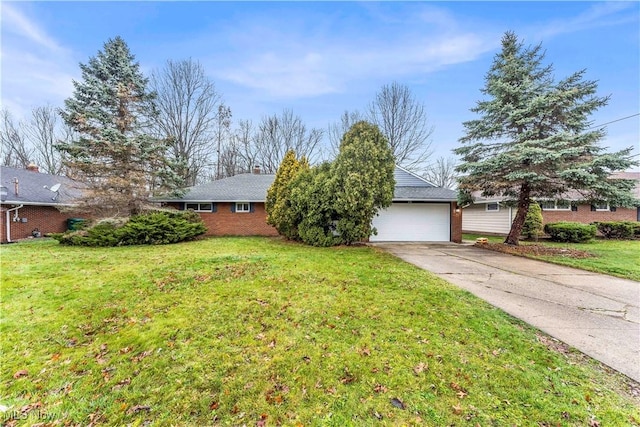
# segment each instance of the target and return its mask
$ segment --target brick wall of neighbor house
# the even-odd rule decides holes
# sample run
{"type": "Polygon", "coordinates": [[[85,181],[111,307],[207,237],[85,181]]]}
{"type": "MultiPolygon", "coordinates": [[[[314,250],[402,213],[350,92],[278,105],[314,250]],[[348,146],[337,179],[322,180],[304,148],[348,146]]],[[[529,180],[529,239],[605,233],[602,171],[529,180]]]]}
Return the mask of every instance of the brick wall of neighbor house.
{"type": "Polygon", "coordinates": [[[543,210],[543,223],[547,223],[563,221],[579,222],[584,223],[589,223],[597,221],[637,221],[637,208],[616,208],[616,212],[606,211],[591,211],[591,205],[578,205],[577,211],[559,211],[543,210]]]}
{"type": "MultiPolygon", "coordinates": [[[[208,213],[198,212],[209,231],[204,235],[211,236],[278,236],[277,230],[266,223],[266,213],[264,203],[253,203],[254,207],[254,212],[232,212],[231,207],[232,203],[216,203],[216,212],[208,213]]],[[[174,208],[179,208],[179,204],[171,203],[167,205],[174,208]]]]}
{"type": "MultiPolygon", "coordinates": [[[[74,213],[60,211],[54,207],[48,206],[24,206],[17,211],[17,215],[21,220],[17,222],[12,221],[16,211],[10,212],[10,236],[12,241],[28,238],[32,236],[32,232],[37,228],[43,237],[48,233],[57,233],[67,231],[67,219],[77,217],[74,213]],[[22,222],[22,218],[26,218],[26,222],[22,222]]],[[[1,232],[0,241],[4,243],[7,242],[6,223],[6,214],[7,206],[2,206],[0,214],[0,228],[1,232]]]]}

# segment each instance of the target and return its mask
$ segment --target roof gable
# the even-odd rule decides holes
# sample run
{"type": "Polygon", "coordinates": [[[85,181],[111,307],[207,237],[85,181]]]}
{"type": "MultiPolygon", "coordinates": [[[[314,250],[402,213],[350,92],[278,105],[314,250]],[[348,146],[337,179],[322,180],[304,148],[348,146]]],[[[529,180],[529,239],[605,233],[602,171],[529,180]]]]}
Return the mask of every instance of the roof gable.
{"type": "Polygon", "coordinates": [[[396,165],[394,172],[394,176],[396,183],[396,187],[437,187],[423,178],[401,167],[396,165]]]}

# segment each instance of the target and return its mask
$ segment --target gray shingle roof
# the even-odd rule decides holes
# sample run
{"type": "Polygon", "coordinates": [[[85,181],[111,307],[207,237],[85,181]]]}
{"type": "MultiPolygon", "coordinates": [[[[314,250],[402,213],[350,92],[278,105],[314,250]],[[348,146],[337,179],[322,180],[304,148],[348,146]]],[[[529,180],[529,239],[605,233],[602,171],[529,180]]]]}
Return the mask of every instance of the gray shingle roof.
{"type": "Polygon", "coordinates": [[[457,192],[449,189],[431,186],[432,187],[395,187],[394,192],[394,201],[457,201],[457,192]]]}
{"type": "Polygon", "coordinates": [[[0,184],[8,189],[8,195],[4,204],[14,204],[54,206],[71,205],[76,198],[80,197],[82,193],[81,189],[83,185],[66,177],[36,172],[24,169],[20,169],[3,166],[0,169],[0,184]],[[57,194],[50,190],[55,184],[60,184],[57,194]],[[18,183],[18,193],[16,194],[16,188],[15,181],[17,177],[18,183]]]}
{"type": "Polygon", "coordinates": [[[186,194],[180,198],[154,198],[158,201],[209,202],[265,202],[267,191],[275,179],[275,175],[271,174],[241,174],[230,177],[214,181],[204,184],[188,188],[186,194]]]}
{"type": "MultiPolygon", "coordinates": [[[[165,202],[265,202],[267,191],[275,179],[275,175],[267,174],[241,174],[234,176],[214,181],[204,184],[188,188],[186,194],[180,198],[168,198],[156,197],[155,201],[165,202]]],[[[396,166],[394,175],[397,183],[394,193],[394,200],[401,201],[455,201],[457,197],[457,191],[436,187],[425,180],[396,166]]]]}

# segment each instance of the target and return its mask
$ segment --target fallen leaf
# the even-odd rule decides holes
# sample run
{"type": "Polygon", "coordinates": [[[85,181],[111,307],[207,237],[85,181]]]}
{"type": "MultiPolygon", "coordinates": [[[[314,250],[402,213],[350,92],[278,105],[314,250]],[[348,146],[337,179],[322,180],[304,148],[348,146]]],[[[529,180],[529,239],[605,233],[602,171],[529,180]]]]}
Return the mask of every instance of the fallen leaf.
{"type": "Polygon", "coordinates": [[[378,420],[382,420],[384,418],[383,415],[382,415],[376,411],[374,411],[374,415],[378,420]]]}
{"type": "Polygon", "coordinates": [[[126,346],[128,347],[125,347],[119,350],[120,355],[121,354],[124,354],[129,353],[132,349],[133,348],[126,346]]]}
{"type": "Polygon", "coordinates": [[[52,361],[57,361],[61,356],[61,354],[60,353],[56,353],[52,355],[51,358],[52,361]]]}
{"type": "Polygon", "coordinates": [[[454,414],[459,415],[462,413],[463,409],[460,405],[461,404],[456,404],[456,405],[452,407],[453,411],[454,414]]]}
{"type": "Polygon", "coordinates": [[[131,379],[129,378],[127,378],[119,382],[115,385],[112,388],[113,391],[119,390],[125,386],[130,384],[131,383],[131,379]]]}
{"type": "Polygon", "coordinates": [[[275,339],[271,341],[268,345],[269,348],[274,348],[276,346],[276,342],[275,339]]]}
{"type": "Polygon", "coordinates": [[[135,405],[126,412],[130,414],[135,413],[137,413],[143,411],[150,411],[151,409],[151,407],[147,405],[135,405]]]}
{"type": "Polygon", "coordinates": [[[219,403],[214,401],[214,402],[211,403],[209,407],[210,407],[211,410],[215,410],[218,409],[219,405],[219,403]]]}
{"type": "Polygon", "coordinates": [[[374,388],[374,392],[379,393],[386,393],[388,390],[385,386],[381,384],[377,384],[374,388]]]}
{"type": "Polygon", "coordinates": [[[152,354],[152,351],[148,350],[150,351],[144,351],[131,358],[132,361],[135,362],[139,362],[143,359],[147,357],[152,354]]]}
{"type": "Polygon", "coordinates": [[[600,423],[596,420],[592,418],[589,422],[589,427],[600,427],[600,423]]]}
{"type": "Polygon", "coordinates": [[[413,368],[413,370],[414,374],[418,375],[424,371],[428,369],[428,364],[424,363],[425,362],[421,362],[413,368]]]}
{"type": "Polygon", "coordinates": [[[16,379],[23,377],[28,376],[28,371],[24,369],[22,370],[20,370],[15,373],[14,372],[13,378],[16,379]]]}
{"type": "Polygon", "coordinates": [[[464,391],[461,390],[457,392],[458,399],[459,398],[461,399],[467,396],[467,393],[464,391]]]}
{"type": "Polygon", "coordinates": [[[390,398],[390,403],[395,407],[402,410],[406,409],[405,404],[398,398],[392,398],[391,400],[390,398]]]}
{"type": "Polygon", "coordinates": [[[371,352],[369,348],[365,347],[363,347],[359,352],[361,356],[370,356],[371,354],[371,352]]]}

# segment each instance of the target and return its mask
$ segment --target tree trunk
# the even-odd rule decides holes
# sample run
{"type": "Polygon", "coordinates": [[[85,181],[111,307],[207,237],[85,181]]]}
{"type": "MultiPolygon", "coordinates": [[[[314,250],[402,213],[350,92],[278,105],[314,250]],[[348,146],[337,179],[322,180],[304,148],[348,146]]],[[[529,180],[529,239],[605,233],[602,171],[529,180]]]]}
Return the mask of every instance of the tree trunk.
{"type": "Polygon", "coordinates": [[[530,204],[530,186],[526,183],[522,183],[520,191],[520,196],[518,202],[516,215],[512,223],[510,231],[504,243],[510,245],[519,246],[519,240],[530,204]]]}

